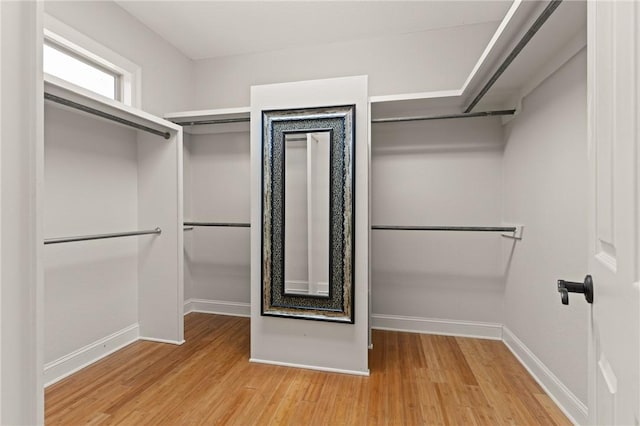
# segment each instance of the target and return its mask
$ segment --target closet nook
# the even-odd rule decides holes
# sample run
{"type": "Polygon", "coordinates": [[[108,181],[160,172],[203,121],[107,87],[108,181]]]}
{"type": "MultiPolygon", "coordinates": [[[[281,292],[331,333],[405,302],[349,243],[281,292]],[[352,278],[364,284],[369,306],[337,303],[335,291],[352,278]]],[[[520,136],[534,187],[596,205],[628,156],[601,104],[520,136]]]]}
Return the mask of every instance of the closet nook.
{"type": "Polygon", "coordinates": [[[93,361],[95,356],[110,352],[139,339],[181,344],[183,340],[182,295],[183,291],[182,142],[182,130],[178,126],[143,112],[66,85],[47,82],[45,86],[44,216],[45,334],[45,383],[50,384],[93,361]]]}
{"type": "Polygon", "coordinates": [[[249,108],[231,108],[227,109],[185,112],[165,115],[165,119],[173,121],[184,128],[184,190],[185,226],[193,227],[192,231],[185,233],[184,248],[185,255],[184,272],[185,290],[184,294],[185,312],[206,312],[249,316],[250,231],[249,216],[250,209],[249,182],[250,173],[249,154],[249,108]]]}

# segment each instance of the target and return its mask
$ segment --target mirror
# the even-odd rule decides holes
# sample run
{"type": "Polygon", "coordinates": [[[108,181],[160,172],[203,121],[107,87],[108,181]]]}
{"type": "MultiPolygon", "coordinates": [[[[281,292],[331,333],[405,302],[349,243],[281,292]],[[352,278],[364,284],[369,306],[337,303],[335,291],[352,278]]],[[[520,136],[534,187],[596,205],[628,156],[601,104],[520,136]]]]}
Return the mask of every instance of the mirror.
{"type": "Polygon", "coordinates": [[[295,134],[285,134],[285,189],[284,193],[285,227],[285,254],[284,289],[285,295],[305,295],[319,297],[329,297],[329,188],[330,132],[325,132],[295,134]]]}
{"type": "Polygon", "coordinates": [[[279,111],[263,111],[263,136],[262,157],[263,179],[262,200],[263,212],[262,235],[262,315],[278,316],[353,323],[354,247],[354,122],[355,106],[338,107],[279,111]]]}

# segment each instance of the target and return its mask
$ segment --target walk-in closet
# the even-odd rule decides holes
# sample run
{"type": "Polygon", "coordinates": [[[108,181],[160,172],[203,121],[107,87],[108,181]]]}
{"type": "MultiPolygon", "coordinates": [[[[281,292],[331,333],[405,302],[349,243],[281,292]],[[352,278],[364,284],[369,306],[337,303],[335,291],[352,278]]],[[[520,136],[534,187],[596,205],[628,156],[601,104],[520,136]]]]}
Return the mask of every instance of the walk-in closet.
{"type": "Polygon", "coordinates": [[[0,3],[0,319],[0,424],[479,424],[640,424],[640,220],[639,138],[640,6],[634,2],[547,0],[535,1],[301,2],[51,1],[0,3]]]}

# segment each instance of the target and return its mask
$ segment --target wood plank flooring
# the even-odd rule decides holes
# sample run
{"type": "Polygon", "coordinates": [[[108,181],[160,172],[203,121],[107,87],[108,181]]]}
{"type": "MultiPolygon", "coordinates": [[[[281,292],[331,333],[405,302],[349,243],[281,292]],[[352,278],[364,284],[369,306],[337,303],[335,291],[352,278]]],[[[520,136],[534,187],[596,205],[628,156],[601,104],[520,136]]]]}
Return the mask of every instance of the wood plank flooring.
{"type": "Polygon", "coordinates": [[[502,342],[486,340],[382,331],[373,331],[374,348],[370,353],[370,378],[249,363],[249,319],[234,317],[192,313],[185,317],[185,344],[181,346],[141,341],[132,344],[45,390],[46,424],[53,425],[105,424],[140,425],[224,424],[237,425],[566,425],[571,423],[521,366],[502,342]]]}

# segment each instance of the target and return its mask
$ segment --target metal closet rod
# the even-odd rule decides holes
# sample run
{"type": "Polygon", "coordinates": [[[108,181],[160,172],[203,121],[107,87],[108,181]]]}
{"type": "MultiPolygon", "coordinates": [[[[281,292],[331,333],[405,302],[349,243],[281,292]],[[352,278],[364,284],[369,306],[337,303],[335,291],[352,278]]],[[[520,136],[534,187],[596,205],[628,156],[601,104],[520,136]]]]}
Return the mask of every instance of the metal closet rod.
{"type": "Polygon", "coordinates": [[[165,132],[128,120],[122,118],[99,110],[49,93],[45,92],[43,97],[47,100],[66,106],[116,122],[124,125],[151,133],[169,139],[170,137],[170,132],[165,132]]]}
{"type": "MultiPolygon", "coordinates": [[[[414,226],[392,225],[374,225],[370,227],[373,230],[408,230],[413,231],[417,230],[422,231],[461,231],[484,232],[516,232],[516,227],[509,226],[507,227],[468,226],[414,226]]],[[[200,226],[223,227],[250,227],[250,223],[231,223],[209,222],[184,222],[184,226],[200,226]]]]}
{"type": "Polygon", "coordinates": [[[469,105],[464,112],[469,113],[480,101],[486,94],[493,85],[504,72],[523,49],[562,2],[562,0],[552,0],[545,8],[536,20],[509,54],[487,82],[469,105]]]}
{"type": "Polygon", "coordinates": [[[184,226],[203,227],[250,227],[250,223],[239,223],[219,222],[184,222],[184,226]]]}
{"type": "MultiPolygon", "coordinates": [[[[515,114],[516,110],[514,109],[510,109],[506,110],[497,110],[468,113],[458,113],[438,115],[420,116],[400,117],[380,118],[371,120],[372,123],[407,122],[408,121],[420,121],[437,120],[463,118],[498,116],[511,115],[515,114]]],[[[245,122],[250,122],[250,118],[246,117],[241,118],[205,120],[201,121],[178,122],[174,123],[182,126],[201,125],[208,125],[223,124],[245,122]]]]}
{"type": "Polygon", "coordinates": [[[483,232],[516,232],[516,227],[493,227],[471,226],[411,226],[379,225],[373,225],[370,229],[377,230],[396,230],[419,231],[460,231],[483,232]]]}
{"type": "Polygon", "coordinates": [[[240,118],[217,119],[197,121],[178,122],[174,122],[175,124],[183,126],[201,125],[218,124],[240,123],[245,122],[250,122],[250,117],[238,117],[240,118]]]}
{"type": "Polygon", "coordinates": [[[147,230],[127,232],[114,233],[100,234],[69,237],[53,238],[45,239],[44,242],[45,245],[50,244],[54,244],[72,242],[92,240],[112,238],[122,237],[143,235],[154,234],[161,234],[161,228],[157,227],[152,230],[147,230]]]}

